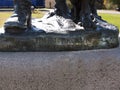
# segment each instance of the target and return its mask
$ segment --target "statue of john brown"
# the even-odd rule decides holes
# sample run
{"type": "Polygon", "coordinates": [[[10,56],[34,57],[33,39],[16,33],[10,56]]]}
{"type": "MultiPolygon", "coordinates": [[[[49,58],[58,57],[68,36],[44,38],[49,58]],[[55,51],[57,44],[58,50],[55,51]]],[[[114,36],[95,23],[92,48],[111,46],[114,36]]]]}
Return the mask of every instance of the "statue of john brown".
{"type": "MultiPolygon", "coordinates": [[[[56,9],[55,14],[59,16],[61,16],[67,19],[74,19],[72,20],[76,23],[79,23],[81,25],[85,28],[94,28],[95,26],[95,24],[92,17],[91,18],[91,13],[98,15],[97,14],[96,9],[94,7],[95,5],[94,4],[95,0],[70,0],[73,5],[73,9],[72,16],[69,11],[70,11],[68,7],[67,8],[66,0],[55,0],[56,4],[55,7],[56,9]],[[92,1],[93,3],[90,2],[92,1]]],[[[30,30],[32,26],[31,21],[31,1],[29,0],[14,0],[14,14],[6,21],[4,26],[6,33],[19,33],[23,32],[27,30],[30,30]]]]}
{"type": "Polygon", "coordinates": [[[72,9],[68,7],[66,1],[68,0],[55,0],[56,4],[55,5],[55,9],[51,10],[47,13],[42,18],[38,19],[34,18],[35,19],[31,19],[31,0],[14,0],[14,12],[12,16],[5,22],[4,27],[2,30],[3,32],[0,39],[1,40],[0,47],[0,51],[28,51],[62,51],[79,50],[100,49],[106,49],[116,47],[119,45],[118,36],[119,35],[119,31],[117,27],[113,25],[108,23],[100,18],[97,13],[95,5],[95,1],[103,1],[101,0],[70,0],[72,5],[72,9]],[[4,30],[5,32],[5,38],[4,35],[4,30]]]}

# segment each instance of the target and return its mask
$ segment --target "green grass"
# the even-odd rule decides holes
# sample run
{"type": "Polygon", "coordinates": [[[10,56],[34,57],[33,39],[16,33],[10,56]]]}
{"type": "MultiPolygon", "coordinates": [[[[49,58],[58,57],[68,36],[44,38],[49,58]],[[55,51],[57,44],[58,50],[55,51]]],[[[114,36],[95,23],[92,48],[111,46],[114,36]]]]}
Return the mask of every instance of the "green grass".
{"type": "Polygon", "coordinates": [[[0,27],[2,27],[7,18],[9,18],[10,17],[12,13],[10,12],[0,12],[0,27]]]}
{"type": "MultiPolygon", "coordinates": [[[[12,12],[0,12],[0,27],[2,27],[3,26],[5,21],[12,15],[12,12]]],[[[34,18],[41,18],[44,14],[44,13],[36,11],[32,14],[33,19],[34,18]]]]}
{"type": "Polygon", "coordinates": [[[103,19],[112,24],[113,24],[119,28],[120,31],[120,14],[111,14],[103,13],[99,13],[100,17],[101,15],[103,19]]]}
{"type": "MultiPolygon", "coordinates": [[[[100,16],[102,16],[102,18],[112,24],[116,25],[119,29],[120,31],[120,15],[118,14],[107,14],[99,13],[100,16]]],[[[2,27],[7,18],[9,18],[12,14],[12,12],[0,12],[0,27],[2,27]]],[[[33,19],[34,18],[41,18],[44,14],[44,13],[36,11],[32,14],[33,19]]]]}

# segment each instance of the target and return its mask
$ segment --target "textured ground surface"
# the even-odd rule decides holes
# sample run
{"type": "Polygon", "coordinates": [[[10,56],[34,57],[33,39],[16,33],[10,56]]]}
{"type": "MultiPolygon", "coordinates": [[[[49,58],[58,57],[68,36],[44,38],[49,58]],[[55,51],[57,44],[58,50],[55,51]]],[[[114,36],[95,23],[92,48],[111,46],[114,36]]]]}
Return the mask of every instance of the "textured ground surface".
{"type": "Polygon", "coordinates": [[[106,50],[94,50],[86,51],[60,52],[0,52],[0,90],[120,90],[120,47],[118,47],[118,48],[106,50]]]}
{"type": "Polygon", "coordinates": [[[103,13],[116,14],[120,14],[120,12],[119,11],[111,10],[98,10],[98,13],[103,13]]]}

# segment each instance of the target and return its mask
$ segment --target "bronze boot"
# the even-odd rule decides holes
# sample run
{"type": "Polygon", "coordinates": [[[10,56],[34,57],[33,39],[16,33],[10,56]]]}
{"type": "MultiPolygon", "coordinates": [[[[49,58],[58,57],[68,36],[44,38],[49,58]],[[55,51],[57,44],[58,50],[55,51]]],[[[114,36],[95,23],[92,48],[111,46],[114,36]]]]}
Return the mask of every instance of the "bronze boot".
{"type": "Polygon", "coordinates": [[[70,15],[69,10],[66,3],[66,0],[55,0],[56,4],[55,6],[56,10],[56,14],[63,17],[67,19],[68,18],[70,18],[70,15]]]}
{"type": "Polygon", "coordinates": [[[89,2],[91,0],[81,0],[81,5],[80,18],[80,22],[81,22],[83,27],[87,30],[91,29],[91,28],[95,29],[96,27],[95,23],[92,18],[91,16],[91,12],[89,2]]]}
{"type": "Polygon", "coordinates": [[[7,33],[14,34],[18,34],[24,32],[28,27],[30,30],[31,26],[31,2],[28,0],[14,0],[14,12],[12,16],[6,21],[4,25],[5,31],[7,33]]]}

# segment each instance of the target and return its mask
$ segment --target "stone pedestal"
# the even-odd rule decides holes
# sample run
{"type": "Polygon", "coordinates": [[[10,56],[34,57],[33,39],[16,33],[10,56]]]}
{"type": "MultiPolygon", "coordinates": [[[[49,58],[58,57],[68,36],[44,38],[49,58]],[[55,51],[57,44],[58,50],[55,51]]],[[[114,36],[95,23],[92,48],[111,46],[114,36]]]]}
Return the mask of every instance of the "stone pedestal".
{"type": "Polygon", "coordinates": [[[28,32],[21,34],[16,35],[12,34],[13,35],[5,34],[1,34],[0,37],[0,51],[34,51],[66,51],[83,50],[101,49],[107,49],[117,47],[119,45],[118,36],[118,30],[116,27],[115,30],[106,30],[108,29],[102,30],[95,30],[97,31],[92,30],[88,31],[82,30],[68,31],[70,30],[63,32],[65,33],[61,33],[49,32],[48,33],[42,32],[43,33],[34,31],[28,32]]]}
{"type": "MultiPolygon", "coordinates": [[[[110,24],[103,20],[99,18],[95,18],[96,22],[96,28],[87,28],[87,29],[75,23],[70,19],[67,19],[63,17],[57,15],[51,12],[51,13],[46,14],[43,18],[39,19],[32,19],[32,24],[31,28],[27,28],[24,32],[18,33],[3,33],[1,32],[0,39],[0,51],[41,51],[74,51],[83,50],[102,49],[107,49],[117,47],[119,44],[118,38],[119,32],[118,28],[115,26],[111,24],[110,24]]],[[[13,28],[12,32],[13,31],[20,31],[18,30],[17,30],[13,28]]],[[[2,30],[0,30],[0,31],[5,31],[4,29],[2,30]]]]}

